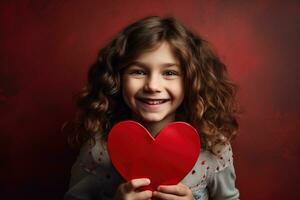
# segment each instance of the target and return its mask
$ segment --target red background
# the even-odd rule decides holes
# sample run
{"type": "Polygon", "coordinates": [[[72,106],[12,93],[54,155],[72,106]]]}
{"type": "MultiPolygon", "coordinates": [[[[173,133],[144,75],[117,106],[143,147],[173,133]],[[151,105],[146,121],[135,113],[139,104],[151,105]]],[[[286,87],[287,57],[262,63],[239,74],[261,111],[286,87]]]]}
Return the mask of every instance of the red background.
{"type": "Polygon", "coordinates": [[[66,146],[66,136],[60,132],[61,125],[73,116],[75,109],[72,98],[73,94],[82,88],[85,83],[88,67],[95,59],[99,48],[127,24],[147,15],[174,15],[212,42],[223,60],[229,67],[229,72],[233,80],[240,85],[239,100],[246,113],[241,117],[239,136],[233,144],[237,177],[237,185],[241,193],[241,199],[299,199],[300,158],[299,131],[300,126],[299,107],[300,94],[299,65],[300,5],[299,1],[273,1],[269,0],[259,1],[198,1],[194,0],[178,1],[163,0],[159,1],[147,0],[126,1],[117,0],[113,1],[45,0],[12,1],[2,0],[0,6],[0,131],[1,181],[0,192],[8,199],[61,199],[66,189],[71,165],[76,155],[66,146]]]}

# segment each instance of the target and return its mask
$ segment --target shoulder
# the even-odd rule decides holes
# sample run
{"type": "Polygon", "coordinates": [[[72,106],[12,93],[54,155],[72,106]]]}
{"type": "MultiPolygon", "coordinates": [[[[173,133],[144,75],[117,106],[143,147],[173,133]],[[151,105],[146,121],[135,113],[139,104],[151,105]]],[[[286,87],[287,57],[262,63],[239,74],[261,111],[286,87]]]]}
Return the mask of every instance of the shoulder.
{"type": "Polygon", "coordinates": [[[88,141],[82,146],[76,162],[74,164],[71,171],[71,177],[69,186],[70,188],[67,196],[81,198],[86,195],[90,196],[91,192],[98,196],[103,195],[102,191],[106,191],[108,196],[112,197],[117,187],[123,180],[121,176],[117,173],[112,164],[110,160],[107,152],[105,143],[100,140],[97,136],[94,143],[92,139],[88,141]]]}
{"type": "Polygon", "coordinates": [[[103,168],[107,168],[111,167],[111,163],[107,150],[106,146],[106,142],[101,139],[101,134],[96,134],[94,140],[92,139],[88,140],[81,148],[79,158],[82,163],[88,171],[92,171],[96,168],[100,166],[103,168]]]}
{"type": "Polygon", "coordinates": [[[120,177],[119,176],[112,164],[108,153],[107,150],[105,141],[101,140],[101,137],[98,135],[96,135],[95,140],[95,142],[91,139],[84,143],[81,148],[78,156],[77,159],[72,168],[72,173],[74,177],[78,177],[79,172],[81,172],[81,174],[89,174],[94,175],[101,178],[110,179],[117,179],[120,177]]]}
{"type": "Polygon", "coordinates": [[[219,144],[213,147],[212,151],[205,151],[204,154],[204,158],[205,156],[208,162],[211,166],[211,172],[216,173],[223,170],[227,167],[233,165],[233,152],[230,143],[225,143],[227,144],[219,144]]]}

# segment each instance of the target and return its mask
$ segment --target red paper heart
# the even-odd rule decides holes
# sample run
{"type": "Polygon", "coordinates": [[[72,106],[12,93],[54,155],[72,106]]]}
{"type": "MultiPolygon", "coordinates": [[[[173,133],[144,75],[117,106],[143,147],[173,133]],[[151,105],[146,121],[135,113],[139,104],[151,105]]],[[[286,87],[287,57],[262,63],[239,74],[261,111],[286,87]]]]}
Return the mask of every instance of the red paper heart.
{"type": "Polygon", "coordinates": [[[116,124],[111,130],[108,136],[108,142],[107,146],[110,157],[113,164],[118,171],[127,181],[136,178],[149,178],[151,181],[151,185],[142,188],[145,189],[156,190],[159,185],[171,185],[179,183],[189,172],[195,164],[200,152],[200,139],[196,130],[190,125],[184,122],[174,122],[169,124],[160,131],[156,138],[153,138],[149,132],[140,124],[134,121],[127,120],[116,124]]]}

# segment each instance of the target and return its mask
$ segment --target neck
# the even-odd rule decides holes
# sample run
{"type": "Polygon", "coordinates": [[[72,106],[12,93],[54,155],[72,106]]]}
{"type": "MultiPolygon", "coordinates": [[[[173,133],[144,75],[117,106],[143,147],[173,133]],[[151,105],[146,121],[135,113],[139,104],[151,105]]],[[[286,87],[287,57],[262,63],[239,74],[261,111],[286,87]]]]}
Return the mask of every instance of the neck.
{"type": "Polygon", "coordinates": [[[140,119],[133,116],[133,119],[141,124],[149,131],[151,135],[155,138],[162,128],[166,126],[169,123],[175,121],[175,114],[174,116],[170,116],[158,122],[146,122],[140,119]]]}

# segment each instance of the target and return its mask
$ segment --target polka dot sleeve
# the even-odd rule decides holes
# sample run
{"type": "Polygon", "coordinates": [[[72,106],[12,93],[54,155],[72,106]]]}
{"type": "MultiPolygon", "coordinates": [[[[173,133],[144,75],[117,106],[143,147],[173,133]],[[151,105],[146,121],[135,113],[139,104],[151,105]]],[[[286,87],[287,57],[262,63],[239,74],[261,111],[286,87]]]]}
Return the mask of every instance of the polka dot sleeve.
{"type": "Polygon", "coordinates": [[[233,157],[232,150],[231,146],[228,144],[226,145],[218,146],[213,149],[214,153],[215,154],[211,154],[214,159],[211,160],[213,161],[212,168],[209,174],[207,186],[210,197],[215,200],[234,200],[239,199],[239,192],[237,188],[235,186],[235,182],[236,176],[233,164],[233,157]]]}

